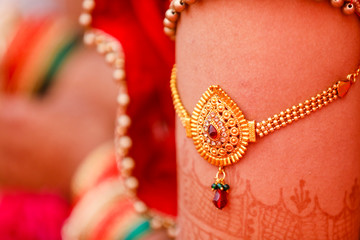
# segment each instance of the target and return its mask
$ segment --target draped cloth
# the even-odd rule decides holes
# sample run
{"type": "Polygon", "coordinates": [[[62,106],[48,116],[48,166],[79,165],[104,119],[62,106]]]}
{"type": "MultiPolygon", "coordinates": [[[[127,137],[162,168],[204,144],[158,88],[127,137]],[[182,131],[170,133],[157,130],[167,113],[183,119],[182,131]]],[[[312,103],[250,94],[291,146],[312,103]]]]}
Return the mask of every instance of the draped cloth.
{"type": "Polygon", "coordinates": [[[145,0],[96,0],[96,10],[93,13],[93,27],[100,29],[119,40],[124,50],[126,78],[131,102],[128,109],[128,113],[132,119],[132,124],[130,128],[130,135],[133,141],[133,146],[129,156],[134,158],[136,163],[134,174],[139,181],[138,197],[144,201],[148,206],[170,215],[176,216],[176,173],[175,150],[175,136],[174,127],[175,115],[172,104],[169,83],[169,78],[174,58],[174,43],[167,38],[163,32],[162,21],[169,2],[164,0],[155,0],[151,1],[145,0]]]}

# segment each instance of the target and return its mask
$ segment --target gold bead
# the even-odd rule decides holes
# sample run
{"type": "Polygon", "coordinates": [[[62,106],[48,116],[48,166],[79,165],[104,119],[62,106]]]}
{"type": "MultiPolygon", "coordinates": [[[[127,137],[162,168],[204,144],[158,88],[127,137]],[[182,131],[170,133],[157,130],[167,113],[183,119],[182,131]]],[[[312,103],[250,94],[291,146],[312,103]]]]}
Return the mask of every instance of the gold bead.
{"type": "Polygon", "coordinates": [[[352,2],[348,2],[343,6],[342,10],[344,14],[349,15],[354,14],[355,10],[355,7],[353,3],[352,2]]]}
{"type": "Polygon", "coordinates": [[[176,22],[178,20],[179,14],[177,13],[172,9],[168,9],[165,14],[166,18],[170,21],[172,22],[176,22]]]}
{"type": "Polygon", "coordinates": [[[344,0],[331,0],[331,5],[335,7],[338,7],[339,8],[343,6],[344,2],[344,0]]]}
{"type": "Polygon", "coordinates": [[[90,11],[94,9],[95,5],[95,4],[94,0],[84,0],[82,6],[84,10],[90,11]]]}
{"type": "Polygon", "coordinates": [[[176,28],[176,24],[168,19],[169,18],[164,18],[163,23],[164,26],[167,27],[171,29],[175,29],[176,28]]]}
{"type": "Polygon", "coordinates": [[[184,11],[186,7],[185,3],[181,0],[176,0],[172,1],[175,3],[173,5],[176,12],[180,12],[184,11]]]}
{"type": "Polygon", "coordinates": [[[79,18],[79,22],[81,25],[87,27],[85,26],[89,26],[92,20],[92,18],[90,14],[88,13],[82,13],[79,18]]]}
{"type": "Polygon", "coordinates": [[[172,37],[170,36],[175,36],[175,30],[167,27],[164,27],[164,32],[167,36],[172,37]]]}

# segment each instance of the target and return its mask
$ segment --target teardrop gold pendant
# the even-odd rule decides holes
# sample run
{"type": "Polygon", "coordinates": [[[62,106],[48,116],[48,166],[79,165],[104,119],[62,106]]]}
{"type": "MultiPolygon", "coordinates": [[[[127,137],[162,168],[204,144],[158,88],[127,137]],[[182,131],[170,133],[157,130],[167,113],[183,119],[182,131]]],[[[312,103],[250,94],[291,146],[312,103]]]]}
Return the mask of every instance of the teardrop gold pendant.
{"type": "Polygon", "coordinates": [[[198,103],[197,103],[190,120],[191,134],[196,148],[200,155],[211,164],[217,166],[228,166],[238,162],[244,155],[247,149],[248,142],[256,142],[255,127],[255,121],[247,121],[239,108],[231,98],[218,86],[209,86],[207,91],[202,96],[198,103]]]}

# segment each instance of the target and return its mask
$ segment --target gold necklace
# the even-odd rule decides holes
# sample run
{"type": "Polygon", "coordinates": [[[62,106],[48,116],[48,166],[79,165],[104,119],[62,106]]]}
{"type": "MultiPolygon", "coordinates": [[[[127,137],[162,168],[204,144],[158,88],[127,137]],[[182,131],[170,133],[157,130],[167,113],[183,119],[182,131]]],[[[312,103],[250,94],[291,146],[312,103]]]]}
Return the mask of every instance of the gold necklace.
{"type": "MultiPolygon", "coordinates": [[[[120,42],[110,35],[98,29],[92,28],[92,12],[95,8],[95,0],[82,0],[83,11],[79,18],[79,23],[85,28],[84,39],[84,43],[88,46],[95,47],[99,53],[105,56],[105,60],[114,68],[113,77],[118,86],[119,92],[117,99],[118,106],[117,111],[117,118],[115,130],[115,136],[116,160],[122,181],[115,187],[122,187],[124,192],[116,191],[110,187],[105,190],[119,192],[130,198],[133,202],[133,207],[135,212],[147,219],[150,223],[151,228],[155,230],[163,229],[166,230],[168,236],[172,239],[176,237],[177,231],[174,217],[160,212],[154,209],[149,208],[142,200],[137,197],[137,189],[139,185],[138,179],[133,176],[132,173],[135,166],[135,160],[129,156],[129,152],[132,145],[132,139],[128,134],[128,130],[131,124],[131,119],[127,114],[127,110],[130,99],[127,88],[127,84],[125,70],[125,56],[120,42]]],[[[80,220],[84,220],[80,218],[73,221],[80,220]]]]}
{"type": "Polygon", "coordinates": [[[172,72],[170,83],[174,107],[186,131],[186,136],[193,139],[195,147],[200,155],[212,165],[219,167],[215,180],[211,187],[215,194],[213,202],[217,208],[222,209],[227,203],[227,196],[230,186],[225,183],[225,167],[237,163],[244,156],[249,142],[256,142],[256,136],[261,138],[294,122],[299,120],[324,107],[336,100],[345,96],[360,74],[360,67],[353,73],[348,75],[346,80],[338,81],[326,90],[297,105],[295,105],[265,120],[258,122],[247,120],[240,109],[232,99],[217,85],[210,86],[197,103],[192,114],[188,113],[183,105],[177,90],[176,81],[176,66],[174,65],[172,72]]]}

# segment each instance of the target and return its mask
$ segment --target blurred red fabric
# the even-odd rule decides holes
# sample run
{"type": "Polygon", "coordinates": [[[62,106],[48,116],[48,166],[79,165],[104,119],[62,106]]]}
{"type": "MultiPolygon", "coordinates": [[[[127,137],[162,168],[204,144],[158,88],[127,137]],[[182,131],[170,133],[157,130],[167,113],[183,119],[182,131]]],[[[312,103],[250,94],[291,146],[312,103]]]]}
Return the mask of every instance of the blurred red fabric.
{"type": "Polygon", "coordinates": [[[25,240],[59,240],[62,238],[60,234],[62,225],[69,213],[69,205],[67,201],[56,194],[44,193],[30,193],[16,191],[18,192],[5,192],[0,198],[0,238],[3,240],[14,240],[18,239],[25,240]]]}
{"type": "Polygon", "coordinates": [[[130,128],[130,135],[133,140],[133,146],[130,155],[136,160],[136,166],[134,172],[140,183],[138,196],[152,208],[171,215],[176,215],[176,172],[175,149],[175,136],[174,129],[175,115],[172,104],[169,83],[171,68],[174,61],[174,44],[163,32],[162,22],[169,2],[164,0],[155,0],[151,1],[145,0],[97,0],[95,10],[93,14],[93,27],[100,29],[118,39],[122,45],[125,55],[125,67],[129,93],[131,100],[129,107],[129,114],[132,119],[132,124],[130,128]]]}

